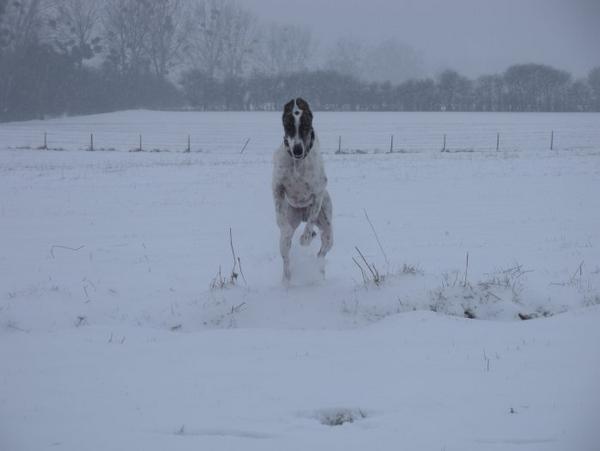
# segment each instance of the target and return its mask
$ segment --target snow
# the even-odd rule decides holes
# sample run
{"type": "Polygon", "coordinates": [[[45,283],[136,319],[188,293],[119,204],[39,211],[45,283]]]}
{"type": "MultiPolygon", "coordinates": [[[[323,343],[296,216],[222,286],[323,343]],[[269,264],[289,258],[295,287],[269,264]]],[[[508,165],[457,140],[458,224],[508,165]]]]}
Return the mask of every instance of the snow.
{"type": "Polygon", "coordinates": [[[197,333],[172,333],[158,329],[89,327],[46,334],[38,333],[4,335],[1,346],[3,361],[11,363],[3,370],[2,435],[6,449],[190,449],[399,449],[497,450],[516,449],[538,450],[583,449],[592,439],[584,435],[597,418],[598,344],[598,307],[586,312],[575,312],[544,320],[519,323],[495,323],[456,319],[422,312],[396,316],[368,328],[349,331],[256,329],[220,330],[197,333]],[[366,416],[340,426],[322,425],[322,417],[331,412],[361,411],[366,416]]]}
{"type": "Polygon", "coordinates": [[[595,449],[600,375],[600,197],[600,115],[384,114],[316,113],[334,207],[335,242],[323,281],[314,260],[318,239],[308,251],[293,243],[292,287],[284,289],[270,188],[271,154],[280,140],[279,113],[160,113],[143,111],[0,125],[0,362],[0,450],[66,449],[337,449],[534,450],[595,449]],[[209,288],[219,269],[226,280],[232,270],[229,228],[243,270],[232,287],[209,288]],[[514,132],[515,146],[498,152],[483,145],[483,136],[500,127],[514,132]],[[365,283],[352,257],[360,260],[356,246],[384,277],[382,284],[365,283]],[[460,136],[461,148],[478,151],[439,153],[440,141],[426,138],[447,129],[448,136],[460,136]],[[85,135],[91,128],[114,152],[83,152],[85,135]],[[171,152],[124,152],[136,144],[136,132],[147,136],[148,144],[171,152]],[[29,149],[44,130],[62,152],[29,149]],[[552,152],[536,141],[544,129],[553,129],[559,146],[552,152]],[[409,153],[384,154],[391,132],[397,144],[413,142],[409,153]],[[339,134],[354,149],[367,150],[367,154],[334,155],[339,134]],[[191,154],[169,143],[195,129],[191,154]],[[379,247],[365,212],[374,226],[385,253],[379,247]],[[239,153],[247,137],[252,140],[243,154],[239,153]]]}

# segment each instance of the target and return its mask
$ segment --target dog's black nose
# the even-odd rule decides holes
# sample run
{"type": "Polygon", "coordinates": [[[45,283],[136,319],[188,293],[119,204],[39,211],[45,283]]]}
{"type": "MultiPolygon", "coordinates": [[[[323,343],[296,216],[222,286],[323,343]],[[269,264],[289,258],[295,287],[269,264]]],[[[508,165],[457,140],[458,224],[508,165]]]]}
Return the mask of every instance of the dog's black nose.
{"type": "Polygon", "coordinates": [[[301,157],[303,153],[303,151],[302,146],[299,144],[295,144],[293,148],[293,155],[296,157],[301,157]]]}

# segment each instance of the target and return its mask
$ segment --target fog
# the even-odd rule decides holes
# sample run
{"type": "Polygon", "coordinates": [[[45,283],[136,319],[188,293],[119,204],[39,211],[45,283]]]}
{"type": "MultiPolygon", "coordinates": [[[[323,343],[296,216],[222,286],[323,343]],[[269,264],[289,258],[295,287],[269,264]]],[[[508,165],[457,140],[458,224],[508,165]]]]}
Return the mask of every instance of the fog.
{"type": "Polygon", "coordinates": [[[434,75],[444,69],[451,68],[473,77],[486,73],[501,72],[514,63],[532,62],[551,65],[570,71],[576,76],[584,76],[591,68],[600,65],[600,0],[417,0],[304,0],[300,2],[285,0],[244,0],[244,4],[264,19],[280,22],[294,23],[309,27],[319,42],[319,53],[323,53],[340,37],[352,36],[367,44],[373,45],[386,39],[394,38],[411,47],[420,55],[426,75],[434,75]]]}
{"type": "Polygon", "coordinates": [[[600,0],[455,0],[303,0],[0,0],[0,121],[131,109],[274,110],[294,92],[310,98],[316,108],[334,110],[415,111],[600,111],[600,0]]]}

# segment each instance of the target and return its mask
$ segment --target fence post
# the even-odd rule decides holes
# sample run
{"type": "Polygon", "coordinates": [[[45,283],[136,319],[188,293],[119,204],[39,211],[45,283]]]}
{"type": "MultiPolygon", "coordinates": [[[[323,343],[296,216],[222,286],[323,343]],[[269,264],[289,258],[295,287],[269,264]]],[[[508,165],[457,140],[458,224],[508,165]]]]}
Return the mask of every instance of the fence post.
{"type": "Polygon", "coordinates": [[[139,151],[142,151],[142,134],[140,134],[139,137],[139,151]]]}
{"type": "Polygon", "coordinates": [[[499,131],[497,134],[496,152],[497,151],[499,151],[500,135],[499,131]]]}
{"type": "Polygon", "coordinates": [[[191,139],[190,135],[188,135],[188,139],[186,152],[191,152],[191,139]]]}
{"type": "Polygon", "coordinates": [[[240,152],[241,155],[245,150],[249,143],[251,139],[252,138],[247,138],[247,139],[244,144],[240,152]]]}
{"type": "Polygon", "coordinates": [[[94,142],[93,133],[91,133],[90,136],[90,151],[94,151],[94,142]]]}
{"type": "Polygon", "coordinates": [[[45,150],[47,150],[48,149],[47,144],[47,132],[44,132],[44,140],[42,149],[45,150]]]}
{"type": "Polygon", "coordinates": [[[389,153],[393,153],[394,145],[394,136],[392,133],[391,138],[390,149],[389,153]]]}
{"type": "Polygon", "coordinates": [[[554,132],[553,129],[551,132],[550,151],[551,150],[553,150],[554,132]]]}
{"type": "Polygon", "coordinates": [[[338,152],[336,153],[341,153],[341,136],[340,134],[338,141],[338,152]]]}
{"type": "Polygon", "coordinates": [[[443,137],[443,147],[442,152],[445,152],[446,150],[446,134],[444,134],[443,137]]]}

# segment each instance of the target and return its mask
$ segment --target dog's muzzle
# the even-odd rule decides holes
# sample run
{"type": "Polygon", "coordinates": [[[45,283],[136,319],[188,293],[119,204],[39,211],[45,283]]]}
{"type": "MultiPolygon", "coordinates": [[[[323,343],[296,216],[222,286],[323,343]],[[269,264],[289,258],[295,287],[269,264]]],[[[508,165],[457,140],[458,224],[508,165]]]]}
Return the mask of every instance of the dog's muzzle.
{"type": "Polygon", "coordinates": [[[292,153],[294,158],[301,158],[303,155],[303,149],[301,145],[300,144],[296,144],[293,146],[292,153]]]}
{"type": "Polygon", "coordinates": [[[284,144],[286,149],[289,155],[293,158],[298,160],[303,159],[308,155],[308,152],[305,152],[302,144],[294,141],[293,145],[290,145],[289,140],[285,137],[284,144]]]}

